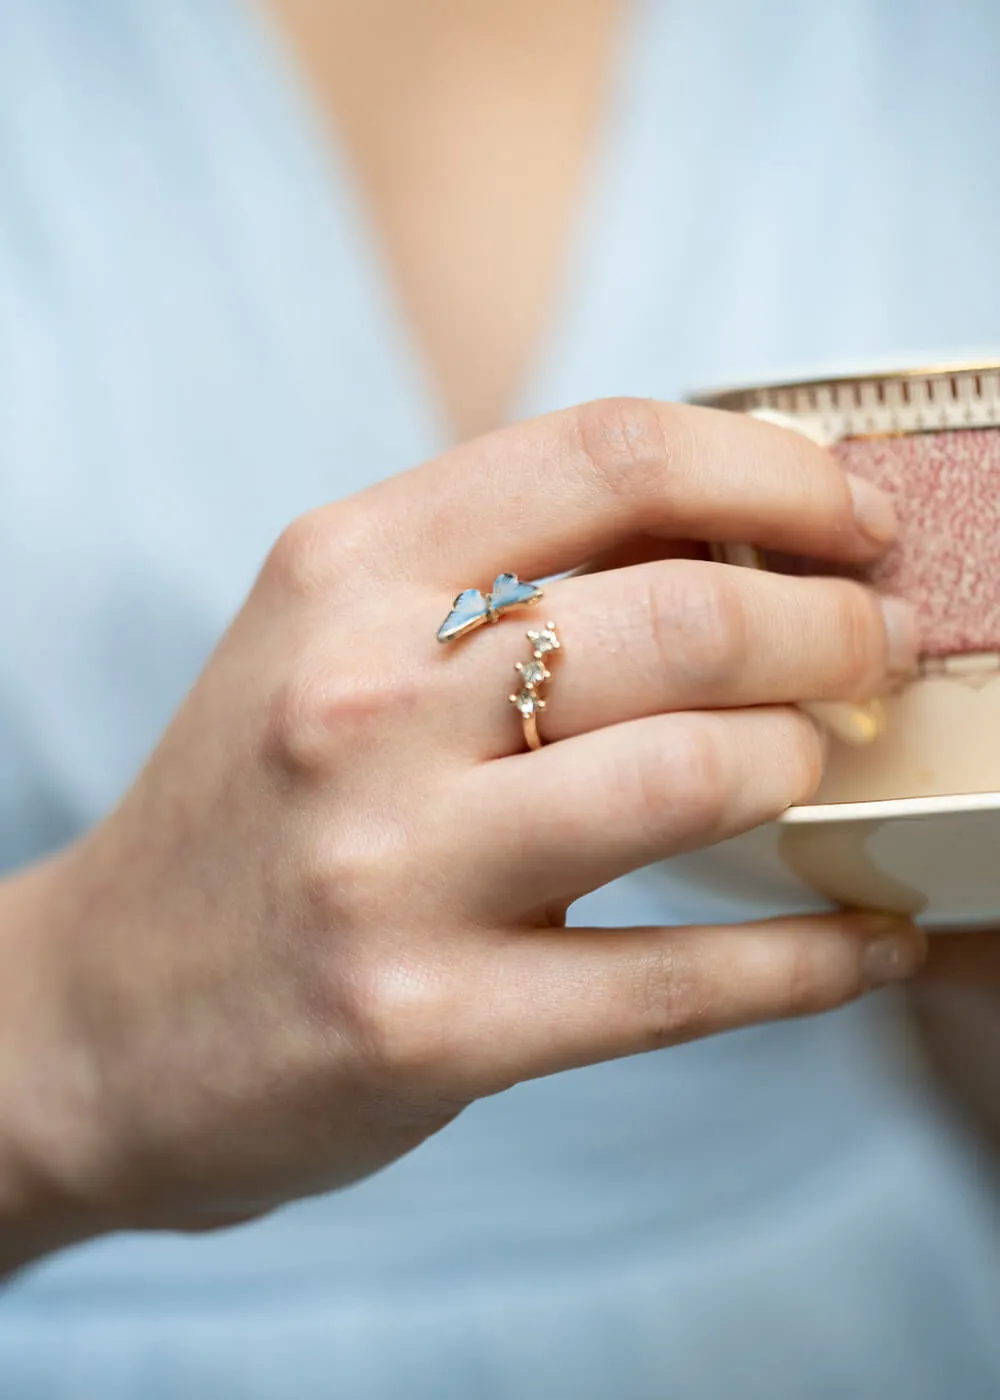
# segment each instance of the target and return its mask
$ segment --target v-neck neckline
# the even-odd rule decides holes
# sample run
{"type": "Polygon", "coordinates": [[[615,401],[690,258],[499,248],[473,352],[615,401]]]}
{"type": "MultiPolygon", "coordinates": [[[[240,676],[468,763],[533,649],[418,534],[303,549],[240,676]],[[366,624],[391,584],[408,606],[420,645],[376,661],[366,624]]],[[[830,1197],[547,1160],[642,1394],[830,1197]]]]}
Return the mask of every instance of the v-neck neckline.
{"type": "MultiPolygon", "coordinates": [[[[364,362],[381,376],[379,387],[399,427],[424,455],[432,455],[455,443],[443,400],[415,331],[395,291],[367,207],[341,143],[321,113],[287,41],[261,0],[220,0],[231,10],[233,23],[248,45],[252,62],[284,125],[283,139],[291,143],[300,169],[313,186],[311,193],[328,210],[330,227],[340,235],[318,275],[329,285],[345,275],[334,262],[347,251],[351,261],[355,310],[362,313],[352,331],[365,342],[364,362]]],[[[616,189],[629,165],[635,122],[643,104],[641,58],[650,41],[649,29],[663,14],[659,0],[628,0],[616,41],[599,127],[588,158],[546,323],[528,358],[510,411],[511,422],[563,404],[563,386],[574,382],[573,364],[580,346],[605,334],[600,290],[614,271],[608,260],[627,254],[617,238],[609,238],[607,212],[617,204],[616,189]]]]}

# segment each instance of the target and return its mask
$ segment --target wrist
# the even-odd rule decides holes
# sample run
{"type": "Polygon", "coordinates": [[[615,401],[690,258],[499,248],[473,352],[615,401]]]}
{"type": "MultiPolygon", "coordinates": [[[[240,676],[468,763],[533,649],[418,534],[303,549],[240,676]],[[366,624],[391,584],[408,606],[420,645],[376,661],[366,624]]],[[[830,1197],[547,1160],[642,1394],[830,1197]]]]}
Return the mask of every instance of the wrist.
{"type": "MultiPolygon", "coordinates": [[[[67,857],[56,857],[0,884],[0,958],[5,971],[0,987],[0,1276],[45,1254],[116,1227],[95,1189],[100,1095],[90,1056],[75,1029],[70,994],[58,947],[76,911],[67,857]]],[[[87,931],[76,928],[71,933],[84,938],[87,931]]]]}

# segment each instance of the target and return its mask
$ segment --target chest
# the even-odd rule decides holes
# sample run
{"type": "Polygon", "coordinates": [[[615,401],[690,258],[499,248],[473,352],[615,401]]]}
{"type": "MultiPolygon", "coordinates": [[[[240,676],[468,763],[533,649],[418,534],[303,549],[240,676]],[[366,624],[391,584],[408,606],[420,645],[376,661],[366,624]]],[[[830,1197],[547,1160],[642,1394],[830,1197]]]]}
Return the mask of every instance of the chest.
{"type": "Polygon", "coordinates": [[[284,34],[332,146],[345,156],[403,316],[425,366],[427,381],[458,438],[486,431],[508,416],[562,290],[561,272],[620,54],[635,6],[624,0],[509,0],[502,6],[446,0],[383,0],[367,7],[340,0],[318,6],[307,0],[269,0],[269,9],[284,34]]]}

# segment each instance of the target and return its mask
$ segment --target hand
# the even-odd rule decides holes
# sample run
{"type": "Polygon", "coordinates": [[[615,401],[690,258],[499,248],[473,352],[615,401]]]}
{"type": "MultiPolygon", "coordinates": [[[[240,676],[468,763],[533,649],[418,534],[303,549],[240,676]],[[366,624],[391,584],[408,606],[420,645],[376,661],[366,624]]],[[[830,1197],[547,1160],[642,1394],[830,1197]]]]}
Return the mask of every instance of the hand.
{"type": "Polygon", "coordinates": [[[811,443],[781,429],[718,412],[620,401],[592,405],[503,431],[293,524],[276,546],[241,613],[131,792],[110,819],[32,877],[33,937],[17,945],[23,992],[0,1022],[31,1066],[37,1109],[20,1124],[19,1159],[33,1163],[35,1198],[70,1202],[95,1228],[212,1225],[357,1179],[404,1153],[474,1100],[528,1078],[780,1016],[823,1010],[916,968],[924,940],[906,923],[844,915],[725,928],[564,929],[570,902],[635,867],[735,834],[810,796],[821,774],[822,741],[794,701],[872,696],[914,661],[912,620],[853,581],[782,577],[679,557],[587,574],[551,585],[542,607],[442,648],[434,634],[456,592],[510,568],[531,579],[565,571],[643,538],[738,540],[857,565],[875,557],[894,533],[888,505],[811,443]],[[508,696],[529,625],[551,616],[564,640],[541,725],[547,747],[528,754],[508,696]]]}

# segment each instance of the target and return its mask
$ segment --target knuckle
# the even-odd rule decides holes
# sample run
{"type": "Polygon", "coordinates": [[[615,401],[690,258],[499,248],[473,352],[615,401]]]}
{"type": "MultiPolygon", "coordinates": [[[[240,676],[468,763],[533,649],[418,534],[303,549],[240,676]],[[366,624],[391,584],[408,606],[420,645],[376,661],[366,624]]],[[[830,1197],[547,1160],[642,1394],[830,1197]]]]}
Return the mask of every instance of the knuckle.
{"type": "Polygon", "coordinates": [[[666,757],[669,765],[670,781],[674,799],[684,812],[688,839],[700,844],[711,842],[720,831],[729,805],[731,774],[721,739],[721,727],[707,717],[691,714],[678,727],[666,757]]]}
{"type": "Polygon", "coordinates": [[[371,531],[366,511],[356,498],[330,506],[324,506],[300,516],[285,528],[272,549],[264,565],[263,576],[284,592],[301,599],[325,597],[345,580],[357,578],[371,552],[369,548],[371,531]]]}
{"type": "Polygon", "coordinates": [[[694,714],[679,716],[661,743],[633,754],[619,772],[619,800],[633,822],[638,823],[650,850],[662,849],[666,842],[680,840],[684,846],[708,843],[721,828],[728,803],[728,774],[715,727],[694,714]]]}
{"type": "Polygon", "coordinates": [[[322,715],[325,730],[343,747],[348,749],[371,738],[382,738],[397,731],[399,725],[410,721],[422,704],[424,687],[415,673],[402,667],[391,672],[374,671],[364,675],[349,673],[329,678],[324,689],[322,715]]]}
{"type": "Polygon", "coordinates": [[[612,398],[585,403],[575,410],[574,434],[590,482],[602,496],[610,498],[631,515],[642,505],[664,496],[663,483],[673,457],[670,434],[667,428],[668,410],[648,399],[630,398],[612,398]]]}
{"type": "Polygon", "coordinates": [[[264,577],[282,590],[298,597],[309,597],[324,591],[329,585],[332,550],[328,520],[321,511],[313,511],[296,519],[284,529],[272,549],[264,566],[264,577]]]}
{"type": "Polygon", "coordinates": [[[649,606],[655,655],[661,674],[676,674],[679,668],[687,684],[708,696],[724,697],[748,659],[749,637],[747,614],[738,578],[708,562],[691,560],[673,560],[652,571],[654,579],[649,606]]]}
{"type": "Polygon", "coordinates": [[[699,1024],[705,1020],[709,1007],[705,988],[690,961],[677,958],[667,948],[652,954],[638,970],[635,982],[634,999],[637,1022],[645,1030],[646,1048],[653,1051],[695,1037],[699,1024]]]}
{"type": "Polygon", "coordinates": [[[330,737],[325,725],[325,694],[316,677],[309,671],[292,672],[274,691],[268,703],[263,736],[263,753],[267,766],[295,776],[305,776],[316,774],[325,769],[330,756],[330,737]]]}
{"type": "Polygon", "coordinates": [[[352,970],[346,994],[351,1037],[370,1071],[395,1082],[421,1080],[436,1076],[447,1064],[449,1013],[445,980],[430,959],[391,953],[383,947],[382,954],[369,954],[352,970]]]}
{"type": "Polygon", "coordinates": [[[818,1013],[851,999],[858,989],[855,985],[845,985],[841,982],[831,986],[830,970],[818,940],[798,939],[789,945],[784,957],[782,969],[776,985],[775,1014],[781,1019],[818,1013]]]}
{"type": "Polygon", "coordinates": [[[358,753],[373,740],[392,732],[397,722],[409,720],[420,703],[420,686],[403,671],[361,675],[349,670],[334,675],[305,666],[292,671],[272,693],[265,721],[263,747],[266,761],[288,774],[303,777],[327,772],[339,757],[358,753]]]}
{"type": "Polygon", "coordinates": [[[318,928],[338,928],[338,946],[358,953],[375,946],[403,891],[408,891],[411,913],[416,909],[416,885],[405,821],[392,819],[383,808],[361,814],[356,808],[336,823],[314,830],[304,846],[301,875],[302,905],[309,913],[310,922],[318,928]]]}
{"type": "Polygon", "coordinates": [[[412,927],[407,937],[401,939],[393,917],[405,901],[411,926],[419,921],[419,879],[403,824],[377,821],[343,823],[336,831],[319,834],[305,854],[295,897],[313,946],[307,965],[303,995],[324,1032],[348,1045],[362,1071],[385,1084],[427,1069],[443,1059],[445,1031],[450,1022],[445,1003],[446,980],[439,960],[412,927]]]}

